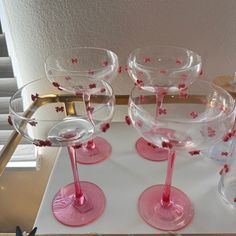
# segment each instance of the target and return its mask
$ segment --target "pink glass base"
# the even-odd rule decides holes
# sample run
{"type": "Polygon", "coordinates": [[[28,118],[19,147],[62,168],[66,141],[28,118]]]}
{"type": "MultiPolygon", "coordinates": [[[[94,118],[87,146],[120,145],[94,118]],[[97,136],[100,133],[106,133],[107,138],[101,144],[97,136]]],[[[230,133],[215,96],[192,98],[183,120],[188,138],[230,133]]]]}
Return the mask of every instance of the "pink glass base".
{"type": "Polygon", "coordinates": [[[164,185],[155,185],[150,187],[143,192],[139,198],[138,203],[138,210],[140,215],[146,223],[155,228],[162,230],[169,231],[173,231],[178,230],[186,226],[190,223],[192,219],[194,214],[194,210],[190,201],[188,197],[181,191],[175,187],[171,187],[171,201],[168,206],[164,206],[161,204],[164,185]]]}
{"type": "Polygon", "coordinates": [[[150,145],[151,144],[144,139],[143,138],[139,138],[137,141],[135,146],[138,153],[145,159],[153,161],[163,161],[167,160],[168,156],[168,150],[161,148],[150,145]]]}
{"type": "Polygon", "coordinates": [[[95,164],[101,162],[105,160],[111,155],[112,149],[111,145],[104,139],[100,137],[97,137],[93,139],[94,145],[94,147],[87,148],[86,144],[81,147],[82,148],[76,149],[77,162],[81,164],[95,164]]]}
{"type": "Polygon", "coordinates": [[[80,182],[82,190],[86,200],[83,205],[79,205],[76,201],[74,193],[75,191],[74,186],[74,182],[66,186],[61,188],[59,192],[56,194],[52,203],[52,211],[56,219],[61,223],[68,226],[81,226],[86,225],[92,222],[101,216],[104,210],[106,201],[105,196],[102,190],[96,185],[92,183],[88,182],[80,182]]]}

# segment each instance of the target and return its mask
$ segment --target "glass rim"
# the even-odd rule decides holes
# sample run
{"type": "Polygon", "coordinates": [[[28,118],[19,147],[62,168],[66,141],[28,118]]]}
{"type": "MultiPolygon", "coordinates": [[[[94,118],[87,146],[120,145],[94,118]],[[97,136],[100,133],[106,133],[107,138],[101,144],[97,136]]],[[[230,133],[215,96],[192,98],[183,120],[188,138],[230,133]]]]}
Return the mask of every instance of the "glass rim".
{"type": "MultiPolygon", "coordinates": [[[[60,70],[57,68],[56,68],[48,63],[48,60],[51,59],[57,55],[61,55],[62,54],[60,53],[72,51],[71,52],[78,50],[77,51],[85,49],[101,51],[108,53],[109,53],[114,56],[115,60],[116,62],[117,60],[117,67],[118,65],[118,58],[117,54],[113,51],[109,49],[97,47],[89,46],[83,46],[79,47],[66,48],[58,50],[56,53],[55,53],[48,55],[44,61],[45,70],[48,69],[48,68],[58,72],[64,72],[70,75],[70,74],[68,73],[72,73],[71,75],[76,75],[76,74],[80,75],[80,73],[85,73],[90,71],[88,70],[60,70]]],[[[96,72],[100,71],[106,67],[102,66],[99,68],[91,71],[96,72]]],[[[105,66],[111,68],[113,64],[109,64],[111,65],[105,66]]],[[[48,75],[49,77],[53,77],[52,75],[48,75]]],[[[93,77],[92,74],[91,77],[93,77]]]]}
{"type": "MultiPolygon", "coordinates": [[[[233,107],[231,111],[229,113],[223,120],[224,120],[231,116],[235,111],[236,106],[236,102],[230,93],[217,85],[214,84],[208,81],[200,81],[204,83],[205,83],[214,87],[218,90],[219,90],[227,95],[233,103],[233,107]]],[[[154,95],[155,95],[155,92],[151,92],[141,88],[139,88],[136,86],[134,86],[131,91],[129,98],[129,102],[128,106],[130,106],[131,101],[132,103],[136,109],[149,114],[150,113],[145,110],[147,109],[143,109],[139,106],[141,105],[137,105],[137,102],[135,102],[133,94],[137,89],[140,90],[148,92],[154,95]]],[[[166,122],[178,123],[193,124],[208,123],[209,121],[209,120],[203,121],[198,121],[192,120],[194,121],[188,121],[186,120],[182,121],[171,119],[165,119],[166,122]]],[[[216,119],[221,119],[223,118],[216,117],[216,118],[210,120],[211,121],[218,120],[216,119]]],[[[196,81],[193,83],[194,84],[196,81]]],[[[191,104],[190,102],[189,104],[191,104]]],[[[155,121],[154,123],[156,123],[155,121]]]]}
{"type": "MultiPolygon", "coordinates": [[[[48,122],[59,121],[57,120],[52,120],[54,119],[48,120],[42,119],[28,118],[22,115],[21,116],[18,112],[17,113],[13,107],[13,102],[16,98],[17,95],[21,93],[23,89],[34,83],[39,82],[45,80],[42,78],[40,78],[27,83],[20,88],[14,93],[10,99],[9,104],[9,114],[11,118],[11,115],[18,118],[19,119],[28,122],[32,121],[39,122],[48,122]]],[[[115,98],[114,91],[111,85],[107,82],[98,80],[99,82],[107,84],[106,85],[110,91],[110,95],[109,101],[114,100],[114,104],[115,102],[115,98]]],[[[88,118],[88,115],[86,114],[84,115],[79,116],[79,118],[88,118]]],[[[66,91],[65,91],[66,93],[76,97],[76,95],[70,92],[66,91]]],[[[52,93],[51,96],[55,96],[56,97],[57,95],[52,93]]],[[[106,104],[103,104],[99,109],[102,107],[106,106],[106,104]]],[[[33,104],[33,102],[31,102],[31,104],[29,106],[33,104]]],[[[24,111],[20,113],[24,113],[26,111],[24,111]]],[[[74,118],[76,118],[76,116],[71,117],[74,118]]],[[[62,93],[64,91],[63,89],[62,93]]],[[[20,95],[19,99],[21,97],[20,95]]],[[[14,122],[13,123],[14,125],[14,122]]]]}
{"type": "MultiPolygon", "coordinates": [[[[134,49],[132,52],[130,52],[128,59],[128,65],[130,64],[131,60],[132,57],[136,55],[137,52],[141,50],[154,49],[162,48],[177,49],[182,51],[189,52],[193,53],[197,58],[197,62],[195,63],[191,66],[187,68],[176,68],[172,69],[170,68],[166,69],[168,72],[177,71],[184,71],[189,70],[192,68],[197,67],[202,65],[202,60],[200,55],[193,51],[189,49],[181,47],[176,46],[164,45],[149,45],[151,46],[147,46],[139,48],[134,49]]],[[[142,64],[138,63],[134,63],[139,67],[148,70],[159,71],[157,70],[161,69],[153,66],[148,66],[148,65],[144,63],[142,64]]],[[[164,69],[166,68],[162,68],[164,69]]]]}

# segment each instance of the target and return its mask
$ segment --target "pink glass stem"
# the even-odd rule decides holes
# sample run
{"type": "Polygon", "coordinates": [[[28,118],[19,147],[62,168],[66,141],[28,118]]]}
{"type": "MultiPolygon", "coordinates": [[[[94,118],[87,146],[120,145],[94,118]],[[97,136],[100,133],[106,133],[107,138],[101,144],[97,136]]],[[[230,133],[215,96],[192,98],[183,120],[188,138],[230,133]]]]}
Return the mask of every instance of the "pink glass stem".
{"type": "Polygon", "coordinates": [[[166,179],[165,181],[165,185],[162,196],[162,202],[163,206],[168,206],[170,203],[171,187],[173,171],[174,163],[176,156],[176,152],[170,150],[168,154],[168,163],[166,179]]]}
{"type": "Polygon", "coordinates": [[[82,190],[80,184],[78,173],[77,167],[76,156],[76,152],[75,147],[69,145],[68,150],[71,162],[72,170],[74,179],[75,195],[77,202],[81,205],[83,205],[85,201],[85,198],[82,192],[82,190]]]}

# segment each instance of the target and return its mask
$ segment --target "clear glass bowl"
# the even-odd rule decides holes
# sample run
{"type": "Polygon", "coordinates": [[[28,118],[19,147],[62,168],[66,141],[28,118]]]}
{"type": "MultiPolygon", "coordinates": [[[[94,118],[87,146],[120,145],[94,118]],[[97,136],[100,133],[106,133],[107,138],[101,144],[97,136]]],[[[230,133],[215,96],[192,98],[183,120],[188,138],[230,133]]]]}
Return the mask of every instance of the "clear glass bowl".
{"type": "Polygon", "coordinates": [[[168,46],[160,46],[151,46],[137,49],[132,52],[129,56],[128,61],[128,71],[135,84],[139,85],[147,89],[151,89],[154,87],[159,87],[166,88],[174,90],[179,90],[184,89],[196,80],[199,76],[201,72],[202,66],[202,61],[200,56],[194,52],[188,49],[178,47],[168,46]]]}
{"type": "Polygon", "coordinates": [[[109,50],[101,48],[89,47],[78,47],[76,48],[66,49],[58,51],[47,57],[45,64],[45,69],[48,79],[54,84],[60,86],[60,88],[67,91],[74,92],[78,90],[81,85],[81,80],[77,78],[79,78],[88,76],[93,79],[98,80],[104,80],[110,82],[115,78],[118,72],[119,63],[117,55],[113,52],[109,50]]]}

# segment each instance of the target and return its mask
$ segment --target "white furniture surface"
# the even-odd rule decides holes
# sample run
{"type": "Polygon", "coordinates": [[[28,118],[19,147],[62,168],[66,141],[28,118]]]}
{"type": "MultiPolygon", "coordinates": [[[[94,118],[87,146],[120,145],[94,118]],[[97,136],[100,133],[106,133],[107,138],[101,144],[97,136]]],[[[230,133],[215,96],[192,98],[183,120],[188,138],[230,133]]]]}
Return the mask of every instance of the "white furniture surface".
{"type": "MultiPolygon", "coordinates": [[[[70,227],[60,224],[53,216],[51,209],[51,203],[55,193],[59,190],[60,187],[72,182],[72,173],[68,154],[66,148],[62,148],[57,159],[46,189],[35,223],[38,228],[37,234],[82,234],[87,233],[110,234],[144,234],[163,233],[163,232],[151,227],[144,222],[137,212],[137,200],[142,191],[150,186],[161,183],[164,183],[166,170],[167,162],[151,162],[140,157],[135,150],[135,142],[139,136],[132,126],[128,126],[124,123],[111,123],[111,128],[107,133],[100,135],[107,139],[111,144],[113,149],[111,157],[107,160],[101,163],[93,165],[78,165],[80,180],[92,181],[102,188],[106,196],[107,202],[105,210],[102,216],[94,222],[86,226],[80,227],[70,227]]],[[[193,221],[185,228],[177,233],[236,233],[236,212],[229,208],[221,199],[217,191],[217,185],[220,177],[219,172],[221,166],[208,158],[195,156],[191,156],[187,154],[178,153],[175,164],[173,179],[173,185],[184,191],[192,201],[195,209],[195,215],[193,221]]]]}

